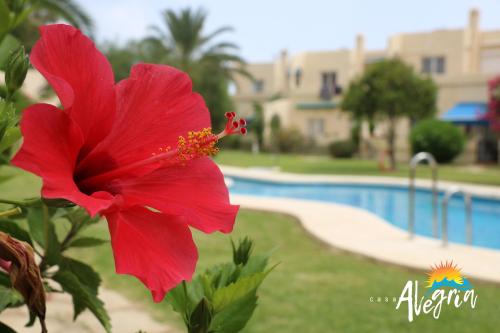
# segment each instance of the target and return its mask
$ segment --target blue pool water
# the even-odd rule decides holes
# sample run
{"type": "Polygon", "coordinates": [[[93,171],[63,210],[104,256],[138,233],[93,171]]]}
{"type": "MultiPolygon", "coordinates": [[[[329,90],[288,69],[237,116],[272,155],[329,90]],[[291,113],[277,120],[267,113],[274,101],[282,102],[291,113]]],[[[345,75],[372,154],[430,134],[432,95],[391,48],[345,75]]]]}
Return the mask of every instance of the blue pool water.
{"type": "MultiPolygon", "coordinates": [[[[375,214],[401,229],[407,229],[408,219],[408,187],[377,185],[339,184],[299,184],[267,182],[235,177],[228,177],[234,180],[229,192],[236,194],[240,194],[273,197],[285,197],[339,203],[365,209],[375,214]]],[[[500,249],[500,200],[496,200],[477,197],[472,197],[473,245],[491,248],[500,249]]],[[[417,234],[431,237],[433,220],[432,215],[432,193],[428,190],[417,189],[415,198],[416,206],[415,224],[417,234]]],[[[465,209],[462,196],[455,196],[450,201],[448,208],[448,233],[450,242],[466,243],[465,222],[465,209]]],[[[439,194],[438,221],[441,225],[441,204],[443,193],[439,194]]]]}

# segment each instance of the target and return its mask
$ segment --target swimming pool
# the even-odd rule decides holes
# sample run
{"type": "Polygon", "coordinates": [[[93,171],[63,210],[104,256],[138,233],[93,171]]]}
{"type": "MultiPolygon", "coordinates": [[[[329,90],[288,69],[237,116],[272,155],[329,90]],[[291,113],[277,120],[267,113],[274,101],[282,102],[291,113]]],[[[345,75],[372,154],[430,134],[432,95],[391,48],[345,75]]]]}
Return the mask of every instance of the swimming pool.
{"type": "MultiPolygon", "coordinates": [[[[408,191],[407,187],[392,185],[329,184],[303,184],[263,181],[230,176],[231,181],[230,192],[236,194],[251,195],[269,197],[286,197],[344,204],[368,210],[399,228],[407,230],[408,218],[408,191]]],[[[472,198],[473,245],[491,248],[500,249],[500,200],[477,197],[472,198]]],[[[448,229],[449,241],[466,244],[465,221],[465,208],[462,196],[454,196],[450,201],[448,209],[448,229]]],[[[416,206],[415,225],[417,234],[432,237],[432,194],[430,190],[417,189],[415,199],[416,206]]],[[[438,210],[439,224],[441,224],[441,204],[443,193],[440,193],[438,210]]]]}

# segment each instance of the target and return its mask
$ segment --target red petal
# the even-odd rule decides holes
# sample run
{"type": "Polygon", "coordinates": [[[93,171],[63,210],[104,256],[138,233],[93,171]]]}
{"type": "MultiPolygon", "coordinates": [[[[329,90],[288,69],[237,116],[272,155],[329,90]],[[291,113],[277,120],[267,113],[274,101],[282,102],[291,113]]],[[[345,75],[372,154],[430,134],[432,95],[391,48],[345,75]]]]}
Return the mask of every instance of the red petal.
{"type": "Polygon", "coordinates": [[[40,27],[41,38],[33,48],[30,59],[33,66],[43,74],[58,95],[64,107],[81,129],[85,140],[85,152],[93,147],[108,134],[111,128],[115,110],[114,76],[110,65],[106,58],[98,51],[92,41],[78,30],[68,25],[58,24],[40,27]]]}
{"type": "Polygon", "coordinates": [[[142,208],[136,207],[127,210],[114,212],[106,215],[110,231],[117,273],[134,275],[148,287],[151,291],[155,302],[160,302],[168,291],[184,280],[190,280],[194,272],[198,256],[196,247],[194,243],[188,226],[171,217],[142,208]]]}
{"type": "Polygon", "coordinates": [[[110,134],[83,163],[79,165],[79,176],[83,178],[90,174],[96,174],[105,170],[112,164],[122,166],[149,157],[154,153],[158,153],[160,148],[170,147],[175,150],[179,135],[186,135],[188,131],[199,130],[206,127],[210,127],[210,117],[203,99],[197,94],[192,92],[191,82],[188,75],[172,67],[161,65],[138,64],[133,67],[129,78],[120,82],[117,86],[117,111],[115,123],[110,134]],[[102,157],[110,158],[113,163],[102,164],[102,157]]]}
{"type": "Polygon", "coordinates": [[[73,169],[80,149],[83,143],[83,138],[79,128],[68,115],[55,107],[47,104],[35,104],[24,110],[20,128],[24,137],[23,145],[12,161],[14,165],[38,175],[43,179],[42,195],[46,198],[63,198],[85,207],[93,215],[110,206],[112,197],[109,193],[97,192],[90,196],[80,192],[73,179],[73,169]]]}
{"type": "Polygon", "coordinates": [[[181,215],[185,217],[188,224],[206,233],[217,231],[228,233],[232,231],[236,215],[239,207],[230,204],[227,188],[222,174],[216,164],[210,158],[206,157],[191,161],[185,166],[176,166],[159,169],[143,177],[121,181],[117,187],[117,191],[122,194],[126,204],[148,206],[159,210],[167,214],[181,215]]]}

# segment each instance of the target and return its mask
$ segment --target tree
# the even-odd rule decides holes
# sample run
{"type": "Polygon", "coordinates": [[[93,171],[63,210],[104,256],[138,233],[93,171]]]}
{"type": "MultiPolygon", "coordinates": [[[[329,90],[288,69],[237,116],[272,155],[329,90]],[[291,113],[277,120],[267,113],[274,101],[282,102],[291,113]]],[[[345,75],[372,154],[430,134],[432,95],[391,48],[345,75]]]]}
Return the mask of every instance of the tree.
{"type": "Polygon", "coordinates": [[[208,12],[202,9],[194,10],[186,7],[178,12],[167,10],[162,13],[164,27],[155,26],[151,27],[153,35],[146,40],[156,48],[158,54],[163,54],[164,58],[156,62],[164,62],[177,67],[189,74],[193,81],[194,89],[202,94],[211,113],[212,123],[216,126],[222,126],[224,122],[224,112],[232,110],[232,105],[228,90],[228,85],[234,74],[239,73],[248,76],[244,68],[245,63],[243,59],[233,52],[239,50],[236,44],[229,42],[213,42],[219,35],[234,30],[228,26],[223,26],[208,34],[203,33],[208,12]]]}
{"type": "Polygon", "coordinates": [[[407,117],[413,122],[434,115],[436,111],[437,88],[431,79],[419,76],[414,72],[413,68],[398,59],[388,59],[369,65],[363,75],[351,83],[343,99],[341,108],[351,113],[354,119],[358,120],[362,119],[368,121],[372,128],[377,121],[388,121],[387,141],[389,148],[389,153],[391,169],[396,169],[395,149],[396,133],[396,125],[398,118],[407,117]]]}
{"type": "Polygon", "coordinates": [[[59,20],[63,20],[78,28],[88,35],[92,35],[94,31],[94,22],[88,13],[74,0],[29,0],[26,7],[28,9],[25,14],[29,15],[28,20],[23,24],[17,27],[12,33],[29,50],[38,38],[38,27],[45,24],[57,22],[59,20]]]}
{"type": "Polygon", "coordinates": [[[254,116],[252,120],[251,127],[252,132],[254,132],[259,146],[259,148],[263,146],[264,125],[263,110],[262,104],[257,102],[253,103],[254,116]]]}

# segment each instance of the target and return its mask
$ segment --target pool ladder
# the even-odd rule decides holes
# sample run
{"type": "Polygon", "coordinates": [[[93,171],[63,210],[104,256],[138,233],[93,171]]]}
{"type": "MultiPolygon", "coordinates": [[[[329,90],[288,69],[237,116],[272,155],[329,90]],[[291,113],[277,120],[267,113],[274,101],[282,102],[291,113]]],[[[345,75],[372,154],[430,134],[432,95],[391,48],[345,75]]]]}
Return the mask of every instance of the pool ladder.
{"type": "MultiPolygon", "coordinates": [[[[438,202],[437,175],[437,163],[432,154],[425,152],[418,152],[411,160],[409,166],[409,195],[408,218],[408,226],[409,238],[413,239],[415,235],[415,184],[416,168],[420,163],[425,161],[430,165],[432,172],[433,213],[433,237],[438,238],[438,214],[437,210],[438,202]]],[[[447,246],[448,242],[448,204],[451,197],[456,194],[462,194],[463,196],[466,210],[466,236],[467,244],[472,245],[473,236],[472,221],[472,200],[470,194],[466,192],[458,187],[451,187],[446,190],[444,196],[442,203],[442,216],[441,225],[443,246],[447,246]]]]}
{"type": "Polygon", "coordinates": [[[452,187],[447,189],[444,196],[442,204],[442,236],[443,246],[447,246],[448,242],[448,203],[451,197],[456,194],[461,194],[463,195],[466,211],[466,239],[468,245],[472,245],[473,232],[472,229],[472,204],[471,195],[458,187],[452,187]]]}
{"type": "Polygon", "coordinates": [[[411,160],[409,166],[410,166],[409,177],[409,197],[408,220],[408,226],[409,238],[413,240],[415,233],[415,179],[417,166],[422,162],[427,161],[431,168],[432,172],[433,214],[433,235],[436,239],[438,236],[438,214],[437,209],[438,201],[437,178],[437,163],[432,154],[425,152],[418,152],[411,160]]]}

